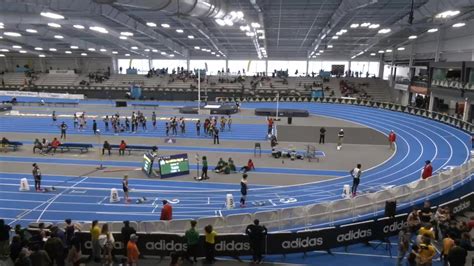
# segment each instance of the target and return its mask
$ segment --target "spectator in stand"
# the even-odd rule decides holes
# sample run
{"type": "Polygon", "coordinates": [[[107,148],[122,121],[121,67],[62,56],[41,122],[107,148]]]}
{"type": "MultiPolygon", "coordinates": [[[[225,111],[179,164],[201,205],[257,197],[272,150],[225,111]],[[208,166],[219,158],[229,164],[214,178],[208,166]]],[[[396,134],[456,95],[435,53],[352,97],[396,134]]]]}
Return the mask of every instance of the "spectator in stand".
{"type": "Polygon", "coordinates": [[[164,200],[162,201],[163,205],[161,212],[160,220],[172,220],[172,207],[170,203],[166,200],[164,200]]]}
{"type": "Polygon", "coordinates": [[[49,238],[47,240],[44,246],[44,248],[48,255],[51,261],[51,265],[57,264],[59,266],[63,266],[64,264],[64,247],[63,243],[60,238],[56,235],[55,234],[51,234],[49,238]]]}
{"type": "Polygon", "coordinates": [[[65,232],[65,238],[66,246],[69,248],[71,248],[72,243],[72,239],[74,238],[75,231],[81,231],[81,229],[79,225],[77,224],[73,224],[71,219],[65,219],[65,221],[66,225],[64,230],[65,232]]]}
{"type": "Polygon", "coordinates": [[[197,224],[196,220],[191,220],[193,221],[190,221],[191,228],[189,229],[185,232],[185,236],[187,244],[187,251],[186,260],[192,263],[193,261],[197,263],[197,259],[199,240],[199,234],[195,228],[197,224]],[[194,257],[192,262],[190,258],[190,257],[194,257]]]}
{"type": "Polygon", "coordinates": [[[444,238],[440,236],[445,232],[447,227],[448,227],[450,218],[450,212],[449,207],[446,206],[442,207],[438,207],[434,216],[434,220],[435,232],[436,239],[441,239],[444,238]]]}
{"type": "Polygon", "coordinates": [[[259,225],[259,220],[255,219],[253,223],[253,224],[248,225],[246,229],[246,234],[248,235],[253,257],[253,262],[259,264],[262,262],[262,254],[264,250],[265,244],[265,237],[267,234],[267,230],[265,226],[259,225]]]}
{"type": "Polygon", "coordinates": [[[467,224],[469,231],[471,231],[474,227],[474,216],[470,217],[470,220],[467,224]]]}
{"type": "Polygon", "coordinates": [[[205,232],[205,247],[206,261],[209,263],[214,263],[215,261],[215,238],[217,235],[216,231],[214,231],[212,225],[208,225],[204,228],[205,232]]]}
{"type": "Polygon", "coordinates": [[[388,136],[389,146],[390,149],[393,150],[395,149],[396,135],[393,130],[391,130],[388,136]]]}
{"type": "Polygon", "coordinates": [[[121,231],[122,239],[124,247],[126,247],[130,239],[130,237],[131,235],[136,234],[136,230],[134,228],[130,226],[130,222],[128,221],[123,221],[124,226],[122,227],[121,231]]]}
{"type": "Polygon", "coordinates": [[[81,246],[80,240],[79,239],[74,237],[75,238],[72,238],[70,243],[71,245],[67,256],[66,261],[68,265],[76,266],[80,266],[82,257],[81,246]]]}
{"type": "Polygon", "coordinates": [[[138,237],[136,234],[132,234],[130,235],[130,239],[128,242],[126,246],[127,254],[127,259],[128,265],[133,266],[137,266],[140,255],[140,254],[139,250],[137,246],[138,237]]]}
{"type": "Polygon", "coordinates": [[[433,213],[431,209],[431,202],[425,200],[423,208],[419,211],[420,220],[421,222],[426,224],[431,222],[433,217],[433,213]]]}
{"type": "Polygon", "coordinates": [[[417,238],[417,243],[422,243],[423,239],[428,238],[432,240],[435,240],[435,234],[434,234],[432,225],[430,223],[426,223],[428,224],[423,225],[419,230],[417,238]]]}
{"type": "Polygon", "coordinates": [[[39,244],[33,244],[31,249],[32,251],[31,255],[29,256],[31,261],[31,266],[44,266],[53,265],[51,260],[47,252],[41,248],[39,244]]]}
{"type": "Polygon", "coordinates": [[[455,245],[456,244],[448,232],[442,242],[442,250],[440,256],[440,257],[443,261],[443,265],[446,266],[448,266],[448,262],[447,258],[450,251],[455,245]]]}
{"type": "Polygon", "coordinates": [[[95,262],[100,263],[101,261],[101,247],[99,239],[100,233],[101,235],[101,230],[100,228],[97,220],[92,221],[92,226],[90,230],[92,245],[92,253],[91,257],[94,261],[95,262]]]}
{"type": "Polygon", "coordinates": [[[11,228],[9,225],[5,224],[5,223],[4,219],[0,219],[0,258],[4,258],[8,257],[9,251],[9,235],[11,228]]]}
{"type": "Polygon", "coordinates": [[[462,266],[466,265],[466,263],[467,251],[463,248],[460,245],[459,239],[454,241],[454,245],[449,251],[447,257],[447,262],[448,260],[450,266],[462,266]]]}
{"type": "Polygon", "coordinates": [[[106,224],[105,222],[102,226],[101,234],[100,234],[99,238],[102,249],[103,247],[103,251],[104,261],[105,265],[112,265],[113,261],[112,251],[115,240],[111,232],[109,231],[107,222],[106,224]]]}
{"type": "Polygon", "coordinates": [[[121,140],[121,142],[119,146],[119,156],[122,155],[123,157],[127,146],[124,140],[121,140]]]}
{"type": "Polygon", "coordinates": [[[397,266],[401,266],[404,258],[409,249],[411,235],[408,228],[403,227],[400,231],[398,237],[399,235],[398,249],[397,266]]]}
{"type": "Polygon", "coordinates": [[[430,177],[431,175],[432,177],[433,169],[431,163],[431,161],[430,160],[426,160],[425,163],[425,165],[422,172],[422,179],[426,179],[430,177]]]}
{"type": "Polygon", "coordinates": [[[20,237],[18,236],[14,236],[10,245],[9,252],[11,254],[9,254],[12,261],[15,262],[19,256],[23,248],[23,245],[20,237]]]}
{"type": "Polygon", "coordinates": [[[436,250],[435,249],[431,243],[431,239],[429,238],[423,238],[422,243],[418,244],[417,262],[417,266],[431,266],[433,258],[436,254],[436,250]]]}
{"type": "Polygon", "coordinates": [[[410,213],[407,218],[407,223],[410,233],[413,233],[417,231],[420,227],[421,223],[419,215],[419,211],[415,206],[412,211],[410,213]]]}
{"type": "Polygon", "coordinates": [[[19,256],[15,262],[14,266],[31,266],[32,264],[29,255],[30,255],[30,251],[28,249],[24,248],[23,248],[19,255],[19,256]]]}
{"type": "Polygon", "coordinates": [[[469,232],[463,232],[461,235],[460,243],[459,245],[464,249],[467,251],[472,251],[474,250],[471,242],[471,238],[469,232]]]}

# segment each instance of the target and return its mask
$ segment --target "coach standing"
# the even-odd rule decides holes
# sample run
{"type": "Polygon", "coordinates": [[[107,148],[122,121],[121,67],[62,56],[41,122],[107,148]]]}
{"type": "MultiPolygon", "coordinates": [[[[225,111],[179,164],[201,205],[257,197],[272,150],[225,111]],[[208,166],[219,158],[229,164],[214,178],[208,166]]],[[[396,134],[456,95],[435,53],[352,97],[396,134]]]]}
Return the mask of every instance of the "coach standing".
{"type": "Polygon", "coordinates": [[[66,132],[68,128],[68,127],[65,123],[64,121],[63,121],[60,126],[60,128],[61,134],[60,139],[64,139],[65,141],[66,137],[66,132]]]}
{"type": "Polygon", "coordinates": [[[320,129],[319,144],[324,144],[325,142],[325,135],[326,131],[325,127],[321,127],[320,129]]]}
{"type": "Polygon", "coordinates": [[[391,130],[388,136],[389,146],[391,150],[394,150],[395,148],[396,135],[393,130],[391,130]]]}
{"type": "Polygon", "coordinates": [[[163,205],[161,212],[160,220],[163,220],[168,221],[172,220],[172,207],[168,202],[167,200],[164,200],[162,201],[163,205]]]}
{"type": "Polygon", "coordinates": [[[343,129],[340,129],[339,133],[338,131],[338,137],[337,150],[340,150],[342,148],[342,144],[344,137],[344,133],[343,129]]]}
{"type": "Polygon", "coordinates": [[[253,255],[253,262],[258,264],[261,263],[262,259],[262,255],[264,248],[264,243],[265,237],[267,234],[267,228],[264,226],[259,225],[259,220],[255,219],[253,224],[248,225],[246,229],[246,233],[249,237],[249,240],[253,255]]]}
{"type": "Polygon", "coordinates": [[[37,164],[35,163],[31,166],[33,166],[32,174],[34,179],[35,185],[35,190],[38,191],[36,192],[41,191],[41,181],[42,175],[41,177],[41,172],[37,164]]]}
{"type": "Polygon", "coordinates": [[[349,172],[353,178],[353,182],[351,190],[353,198],[354,197],[356,196],[358,186],[360,182],[360,178],[362,173],[361,168],[361,164],[357,164],[357,166],[349,172]]]}

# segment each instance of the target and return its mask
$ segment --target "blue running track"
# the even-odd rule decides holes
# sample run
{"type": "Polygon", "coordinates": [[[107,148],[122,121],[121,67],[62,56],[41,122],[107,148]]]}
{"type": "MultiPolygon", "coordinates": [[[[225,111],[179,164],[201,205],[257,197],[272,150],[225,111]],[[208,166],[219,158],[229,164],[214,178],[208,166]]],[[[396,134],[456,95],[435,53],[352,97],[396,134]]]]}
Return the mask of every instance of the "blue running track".
{"type": "MultiPolygon", "coordinates": [[[[54,185],[58,187],[58,191],[53,193],[18,192],[19,179],[26,176],[32,184],[31,175],[28,168],[15,173],[0,173],[0,217],[5,218],[10,223],[26,223],[39,220],[50,221],[62,221],[66,218],[85,221],[96,219],[103,221],[142,220],[158,220],[162,198],[174,201],[173,215],[175,219],[192,218],[253,212],[314,203],[339,199],[343,185],[352,183],[344,168],[339,171],[325,172],[321,170],[275,169],[258,169],[263,172],[314,175],[323,173],[335,177],[331,180],[290,186],[271,186],[249,185],[248,202],[266,202],[263,206],[249,205],[249,207],[227,210],[223,207],[226,193],[232,193],[237,201],[240,194],[240,188],[236,179],[236,185],[230,184],[202,183],[166,180],[131,180],[129,186],[138,190],[130,193],[133,198],[146,197],[150,200],[144,204],[109,203],[108,195],[111,188],[120,188],[120,181],[112,178],[60,176],[45,175],[42,180],[45,186],[54,185]]],[[[464,163],[470,155],[470,135],[453,127],[431,120],[406,114],[380,109],[346,105],[306,103],[280,103],[280,108],[295,108],[306,109],[312,114],[341,119],[364,125],[386,134],[392,129],[396,131],[398,136],[396,153],[388,160],[379,166],[364,171],[361,184],[362,192],[368,192],[377,190],[386,185],[398,185],[408,183],[418,179],[425,160],[431,160],[435,171],[464,163]]],[[[2,116],[0,120],[0,132],[18,132],[57,133],[58,130],[50,126],[51,120],[47,118],[23,118],[2,116]]],[[[233,124],[232,133],[226,132],[222,133],[222,139],[248,141],[263,140],[262,132],[266,131],[262,120],[262,125],[240,124],[233,124]]],[[[94,161],[52,158],[25,158],[0,156],[0,161],[9,162],[17,161],[28,162],[44,160],[57,164],[97,164],[94,161]]],[[[158,130],[133,134],[142,137],[163,137],[164,131],[158,130]]],[[[275,107],[275,103],[245,103],[242,108],[275,107]]],[[[188,126],[188,133],[182,138],[196,138],[193,126],[188,126]]],[[[108,101],[84,101],[80,104],[108,104],[108,101]]],[[[123,162],[121,166],[140,166],[138,162],[123,162]]],[[[186,103],[170,103],[164,102],[160,105],[178,106],[186,103]]],[[[91,130],[72,133],[73,134],[92,134],[91,130]]],[[[112,165],[117,162],[110,161],[104,163],[112,165]]],[[[56,108],[58,114],[62,114],[60,108],[56,108]]],[[[359,153],[364,156],[364,149],[359,153]]],[[[235,152],[247,152],[241,150],[235,152]]]]}

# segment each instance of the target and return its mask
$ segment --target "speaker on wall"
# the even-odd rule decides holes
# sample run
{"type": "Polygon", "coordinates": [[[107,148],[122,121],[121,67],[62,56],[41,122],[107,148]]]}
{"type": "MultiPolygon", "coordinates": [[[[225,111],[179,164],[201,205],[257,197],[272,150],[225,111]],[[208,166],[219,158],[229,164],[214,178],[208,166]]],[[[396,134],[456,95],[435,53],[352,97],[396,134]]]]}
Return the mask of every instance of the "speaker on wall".
{"type": "Polygon", "coordinates": [[[386,201],[385,204],[385,216],[387,217],[391,217],[391,218],[395,217],[396,213],[396,201],[386,201]]]}

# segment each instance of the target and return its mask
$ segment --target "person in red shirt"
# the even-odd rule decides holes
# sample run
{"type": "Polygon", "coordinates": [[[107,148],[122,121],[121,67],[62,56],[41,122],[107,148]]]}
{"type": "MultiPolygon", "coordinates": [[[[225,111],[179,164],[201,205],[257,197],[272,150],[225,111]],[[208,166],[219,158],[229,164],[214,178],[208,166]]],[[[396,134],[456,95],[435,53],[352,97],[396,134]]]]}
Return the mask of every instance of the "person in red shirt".
{"type": "Polygon", "coordinates": [[[162,203],[163,203],[163,207],[161,211],[160,221],[161,220],[172,220],[172,208],[171,204],[169,204],[167,200],[163,200],[162,203]]]}
{"type": "Polygon", "coordinates": [[[48,148],[45,153],[49,153],[52,149],[53,150],[53,154],[55,153],[57,148],[61,145],[60,141],[56,138],[54,138],[52,142],[50,144],[48,148]]]}
{"type": "Polygon", "coordinates": [[[122,155],[124,155],[125,151],[125,150],[127,146],[124,140],[121,140],[121,142],[119,146],[119,156],[122,155]]]}
{"type": "Polygon", "coordinates": [[[252,170],[255,170],[255,167],[253,161],[250,159],[249,158],[247,165],[242,167],[240,170],[241,171],[243,171],[245,173],[252,170]]]}
{"type": "Polygon", "coordinates": [[[396,135],[393,130],[391,130],[388,136],[389,144],[390,149],[392,150],[396,149],[395,148],[396,135]]]}
{"type": "Polygon", "coordinates": [[[136,266],[138,263],[139,258],[140,254],[137,244],[138,237],[136,234],[132,234],[131,236],[130,234],[130,239],[127,244],[127,258],[128,264],[132,266],[136,266]]]}
{"type": "Polygon", "coordinates": [[[430,160],[426,160],[428,161],[425,161],[425,165],[423,169],[422,175],[422,179],[426,179],[430,177],[431,175],[432,177],[433,170],[430,160]]]}
{"type": "Polygon", "coordinates": [[[267,134],[270,135],[272,134],[273,127],[273,123],[274,123],[272,118],[268,118],[267,122],[268,128],[267,134]]]}

